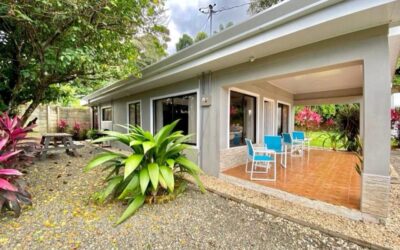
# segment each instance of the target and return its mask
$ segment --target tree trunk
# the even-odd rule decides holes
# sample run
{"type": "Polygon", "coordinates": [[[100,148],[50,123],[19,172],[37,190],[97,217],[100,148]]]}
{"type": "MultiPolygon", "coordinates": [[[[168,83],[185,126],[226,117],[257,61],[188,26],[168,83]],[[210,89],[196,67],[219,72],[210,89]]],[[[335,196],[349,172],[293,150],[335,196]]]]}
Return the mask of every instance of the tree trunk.
{"type": "Polygon", "coordinates": [[[47,85],[41,85],[42,88],[38,88],[36,92],[35,98],[32,101],[28,107],[25,111],[21,118],[22,125],[26,123],[28,119],[39,105],[41,102],[42,101],[45,90],[47,87],[47,85]]]}
{"type": "Polygon", "coordinates": [[[21,123],[24,124],[26,123],[28,119],[39,105],[40,103],[40,99],[38,100],[35,99],[28,107],[25,111],[21,118],[21,123]]]}

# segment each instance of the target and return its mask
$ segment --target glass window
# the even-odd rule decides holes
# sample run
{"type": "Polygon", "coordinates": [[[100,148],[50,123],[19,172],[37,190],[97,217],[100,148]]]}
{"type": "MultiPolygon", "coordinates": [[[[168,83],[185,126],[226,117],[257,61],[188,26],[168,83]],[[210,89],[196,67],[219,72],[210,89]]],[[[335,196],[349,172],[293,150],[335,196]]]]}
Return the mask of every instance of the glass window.
{"type": "Polygon", "coordinates": [[[92,128],[95,129],[99,129],[99,119],[98,114],[99,116],[98,108],[97,106],[93,106],[92,109],[92,128]]]}
{"type": "Polygon", "coordinates": [[[129,125],[141,126],[141,116],[140,109],[141,107],[140,102],[134,102],[136,103],[132,103],[128,104],[128,119],[129,125]]]}
{"type": "Polygon", "coordinates": [[[230,132],[229,137],[230,143],[230,147],[245,145],[245,138],[251,139],[254,143],[256,140],[256,111],[257,101],[256,97],[251,96],[236,92],[232,91],[230,93],[230,132]]]}
{"type": "Polygon", "coordinates": [[[154,129],[155,133],[159,131],[162,127],[173,122],[178,119],[180,120],[176,127],[175,126],[175,131],[181,130],[185,135],[189,134],[193,134],[193,135],[188,142],[191,144],[196,144],[197,120],[197,95],[194,93],[185,95],[170,97],[156,100],[153,102],[154,112],[154,129]]]}
{"type": "Polygon", "coordinates": [[[289,106],[285,104],[279,103],[278,102],[277,120],[278,124],[277,125],[277,134],[280,135],[283,133],[288,133],[289,129],[289,106]]]}
{"type": "Polygon", "coordinates": [[[112,108],[110,107],[106,107],[108,108],[103,108],[102,111],[102,121],[112,121],[112,108]]]}

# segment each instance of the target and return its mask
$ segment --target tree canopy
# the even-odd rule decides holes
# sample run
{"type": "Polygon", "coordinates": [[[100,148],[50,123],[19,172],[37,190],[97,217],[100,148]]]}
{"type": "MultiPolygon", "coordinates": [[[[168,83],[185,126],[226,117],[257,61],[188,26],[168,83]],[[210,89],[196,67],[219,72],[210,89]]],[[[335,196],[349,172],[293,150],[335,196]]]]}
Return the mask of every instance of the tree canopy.
{"type": "Polygon", "coordinates": [[[247,10],[249,14],[253,15],[263,11],[264,10],[278,3],[284,1],[282,0],[251,0],[248,10],[247,10]]]}
{"type": "Polygon", "coordinates": [[[63,94],[65,85],[78,87],[90,91],[113,79],[117,79],[132,74],[140,78],[140,69],[166,54],[165,50],[168,39],[168,29],[160,24],[160,16],[164,10],[163,0],[23,0],[19,1],[9,0],[3,0],[0,4],[0,106],[6,107],[10,112],[15,112],[20,104],[28,104],[28,108],[22,113],[24,122],[39,104],[56,100],[63,94]]]}
{"type": "Polygon", "coordinates": [[[207,38],[208,38],[208,36],[206,32],[202,31],[201,31],[197,33],[195,38],[194,41],[194,42],[198,42],[207,38]]]}
{"type": "Polygon", "coordinates": [[[179,51],[190,46],[194,43],[193,39],[190,35],[186,34],[183,34],[181,38],[180,37],[178,43],[176,43],[176,51],[179,51]]]}

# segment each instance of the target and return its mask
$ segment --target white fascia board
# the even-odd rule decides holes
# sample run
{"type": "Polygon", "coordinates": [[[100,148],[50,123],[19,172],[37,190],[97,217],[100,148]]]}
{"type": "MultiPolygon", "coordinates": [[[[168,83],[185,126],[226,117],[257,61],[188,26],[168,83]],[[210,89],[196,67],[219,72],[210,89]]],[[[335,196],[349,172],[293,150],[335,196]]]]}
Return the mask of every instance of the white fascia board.
{"type": "MultiPolygon", "coordinates": [[[[224,44],[216,44],[212,46],[206,51],[199,52],[167,66],[156,69],[150,74],[145,75],[143,79],[134,81],[124,80],[120,82],[126,86],[119,85],[112,86],[101,93],[88,97],[94,101],[98,101],[110,95],[121,93],[127,93],[130,89],[134,88],[187,71],[192,69],[194,74],[202,66],[233,55],[267,43],[274,40],[281,39],[289,35],[302,32],[315,27],[346,17],[360,15],[364,12],[381,6],[379,15],[374,16],[366,12],[365,16],[361,21],[365,23],[348,23],[348,25],[332,26],[332,30],[321,30],[315,29],[313,34],[309,34],[308,41],[296,44],[298,47],[317,41],[312,39],[317,37],[321,40],[371,27],[384,24],[390,22],[389,15],[390,8],[386,5],[396,2],[395,0],[370,1],[360,0],[335,1],[330,0],[323,1],[315,1],[311,4],[265,23],[261,26],[254,27],[246,32],[226,40],[224,44]],[[243,40],[243,36],[248,38],[243,40]]],[[[238,61],[226,60],[226,67],[245,62],[243,61],[238,61]]],[[[293,45],[289,49],[296,47],[293,45]]]]}
{"type": "Polygon", "coordinates": [[[84,100],[88,101],[105,93],[114,91],[124,85],[139,82],[146,78],[166,70],[191,61],[206,54],[211,53],[223,47],[244,39],[257,33],[262,32],[273,27],[319,10],[345,0],[293,0],[289,1],[286,1],[263,12],[258,14],[243,22],[215,35],[208,39],[187,48],[148,67],[143,70],[143,79],[138,79],[132,76],[98,90],[83,98],[84,100]],[[250,30],[248,26],[251,26],[252,22],[257,23],[263,23],[263,25],[255,25],[250,30]],[[202,44],[205,49],[201,50],[198,49],[202,44]],[[270,19],[272,17],[277,16],[277,18],[270,19]],[[218,43],[214,41],[223,41],[218,43]],[[232,31],[235,35],[231,35],[232,31]]]}

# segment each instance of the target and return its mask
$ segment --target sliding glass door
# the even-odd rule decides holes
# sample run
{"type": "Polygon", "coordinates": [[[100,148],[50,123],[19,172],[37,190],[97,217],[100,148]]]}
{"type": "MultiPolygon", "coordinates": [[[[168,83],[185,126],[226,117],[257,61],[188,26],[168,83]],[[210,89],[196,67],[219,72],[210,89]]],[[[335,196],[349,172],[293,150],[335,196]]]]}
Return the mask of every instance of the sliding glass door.
{"type": "Polygon", "coordinates": [[[197,97],[196,93],[177,96],[154,100],[153,104],[154,112],[154,133],[158,132],[162,127],[173,122],[178,119],[180,120],[175,128],[175,131],[181,130],[185,135],[189,134],[193,134],[189,141],[190,144],[196,144],[197,120],[197,97]]]}
{"type": "Polygon", "coordinates": [[[230,94],[230,126],[229,141],[230,147],[245,145],[245,138],[251,139],[254,143],[256,140],[256,111],[257,101],[256,97],[251,96],[237,92],[231,91],[230,94]]]}
{"type": "Polygon", "coordinates": [[[277,134],[280,135],[283,133],[288,133],[289,129],[289,105],[284,104],[282,103],[278,103],[277,118],[277,134]]]}

